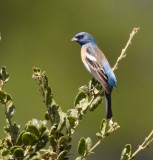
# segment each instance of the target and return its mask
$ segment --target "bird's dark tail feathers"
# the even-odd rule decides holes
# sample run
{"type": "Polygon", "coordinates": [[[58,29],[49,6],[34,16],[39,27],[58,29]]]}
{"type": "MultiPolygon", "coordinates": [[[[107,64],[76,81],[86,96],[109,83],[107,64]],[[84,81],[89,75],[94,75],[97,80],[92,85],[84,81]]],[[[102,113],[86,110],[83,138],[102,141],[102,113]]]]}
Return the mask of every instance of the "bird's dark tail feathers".
{"type": "Polygon", "coordinates": [[[109,94],[105,92],[104,95],[105,93],[106,103],[106,117],[107,119],[111,119],[113,115],[112,113],[111,102],[111,93],[109,93],[109,94]]]}

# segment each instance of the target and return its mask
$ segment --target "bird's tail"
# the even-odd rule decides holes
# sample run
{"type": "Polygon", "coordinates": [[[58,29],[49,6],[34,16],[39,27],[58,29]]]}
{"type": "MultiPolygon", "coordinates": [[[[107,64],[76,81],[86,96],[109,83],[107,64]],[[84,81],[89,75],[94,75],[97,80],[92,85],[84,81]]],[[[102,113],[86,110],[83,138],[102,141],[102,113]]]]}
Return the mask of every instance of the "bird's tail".
{"type": "Polygon", "coordinates": [[[111,119],[113,115],[112,113],[111,102],[111,93],[109,93],[109,94],[105,92],[106,104],[106,117],[107,119],[111,119]]]}

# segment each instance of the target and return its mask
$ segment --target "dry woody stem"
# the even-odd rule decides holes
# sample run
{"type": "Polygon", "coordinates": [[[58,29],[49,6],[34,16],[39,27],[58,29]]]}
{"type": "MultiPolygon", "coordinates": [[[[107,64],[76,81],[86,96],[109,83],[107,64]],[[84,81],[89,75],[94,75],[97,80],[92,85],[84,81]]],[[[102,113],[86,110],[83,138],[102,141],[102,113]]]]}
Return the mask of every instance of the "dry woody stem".
{"type": "Polygon", "coordinates": [[[140,145],[139,146],[137,150],[132,154],[131,159],[131,160],[135,158],[135,157],[139,152],[147,147],[149,147],[150,143],[153,142],[153,129],[150,134],[149,133],[148,137],[145,138],[144,142],[140,145]]]}
{"type": "Polygon", "coordinates": [[[128,40],[125,47],[123,48],[121,53],[116,62],[113,68],[112,69],[114,72],[118,67],[118,65],[121,60],[126,57],[126,51],[130,44],[133,44],[131,42],[136,33],[138,32],[140,28],[133,28],[132,32],[131,32],[128,40]]]}

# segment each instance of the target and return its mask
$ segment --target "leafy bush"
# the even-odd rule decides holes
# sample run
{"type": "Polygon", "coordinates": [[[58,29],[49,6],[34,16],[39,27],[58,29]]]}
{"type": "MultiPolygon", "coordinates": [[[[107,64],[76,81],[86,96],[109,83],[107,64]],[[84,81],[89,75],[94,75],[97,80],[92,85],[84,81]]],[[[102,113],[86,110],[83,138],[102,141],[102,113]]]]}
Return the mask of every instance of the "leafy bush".
{"type": "MultiPolygon", "coordinates": [[[[75,131],[75,129],[79,124],[79,122],[83,117],[87,110],[92,111],[101,103],[102,99],[102,91],[101,87],[97,84],[98,82],[93,79],[89,82],[89,86],[85,86],[81,87],[79,92],[75,100],[74,104],[74,108],[70,109],[65,113],[61,108],[54,100],[52,90],[48,84],[48,79],[44,72],[43,72],[38,68],[33,68],[33,78],[39,86],[39,90],[43,98],[43,101],[46,107],[45,120],[41,121],[42,120],[33,119],[27,122],[23,131],[19,131],[21,126],[11,121],[14,114],[15,107],[11,95],[7,93],[3,90],[5,83],[9,80],[9,76],[7,72],[5,67],[2,67],[0,71],[0,102],[5,110],[6,120],[8,124],[4,129],[7,134],[6,138],[0,142],[0,155],[5,159],[53,159],[61,160],[64,159],[68,159],[68,154],[71,148],[71,142],[73,138],[72,136],[75,131]],[[47,123],[50,123],[50,127],[48,127],[47,123]]],[[[93,147],[91,138],[86,138],[86,139],[82,137],[79,142],[78,147],[78,152],[79,156],[76,160],[82,159],[91,153],[93,147]]],[[[97,133],[98,139],[99,137],[99,142],[113,131],[119,127],[116,123],[112,124],[109,128],[107,125],[106,120],[103,120],[101,124],[99,133],[97,133]]]]}

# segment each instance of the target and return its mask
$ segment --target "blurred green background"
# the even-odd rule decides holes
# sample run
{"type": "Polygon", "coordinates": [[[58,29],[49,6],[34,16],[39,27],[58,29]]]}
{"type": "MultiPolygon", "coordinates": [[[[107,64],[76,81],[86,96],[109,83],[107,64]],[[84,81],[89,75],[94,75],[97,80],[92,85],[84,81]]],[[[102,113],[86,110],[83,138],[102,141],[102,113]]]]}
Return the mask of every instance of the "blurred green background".
{"type": "MultiPolygon", "coordinates": [[[[5,89],[12,94],[16,108],[16,111],[14,120],[22,125],[22,129],[27,121],[33,118],[43,119],[43,113],[45,108],[42,102],[42,98],[38,91],[38,87],[31,77],[32,73],[32,67],[39,67],[46,72],[49,78],[51,87],[52,87],[56,101],[61,106],[63,111],[66,111],[72,107],[74,99],[80,86],[87,84],[91,77],[82,64],[80,57],[80,45],[70,42],[70,39],[77,33],[81,31],[86,31],[92,34],[95,38],[99,46],[103,51],[109,60],[112,67],[125,44],[133,27],[141,27],[140,31],[135,37],[132,44],[127,51],[128,55],[120,64],[116,74],[118,82],[117,87],[113,92],[113,104],[114,120],[120,124],[121,128],[105,140],[101,146],[95,150],[95,154],[91,155],[88,160],[119,160],[123,148],[126,143],[131,143],[134,151],[149,133],[153,127],[153,0],[130,0],[126,1],[120,0],[109,0],[105,1],[99,0],[78,0],[74,1],[70,0],[66,1],[40,0],[0,0],[0,30],[2,37],[0,44],[0,66],[5,65],[10,73],[10,80],[5,89]]],[[[103,103],[93,112],[89,112],[80,123],[74,135],[73,148],[71,152],[70,159],[74,159],[76,155],[77,142],[81,136],[90,136],[96,141],[95,133],[98,131],[100,122],[105,115],[105,103],[103,103]]],[[[153,147],[140,153],[137,159],[142,160],[149,160],[153,159],[153,147]]],[[[1,129],[0,136],[4,138],[3,127],[6,123],[2,106],[0,109],[0,127],[1,129]]]]}

